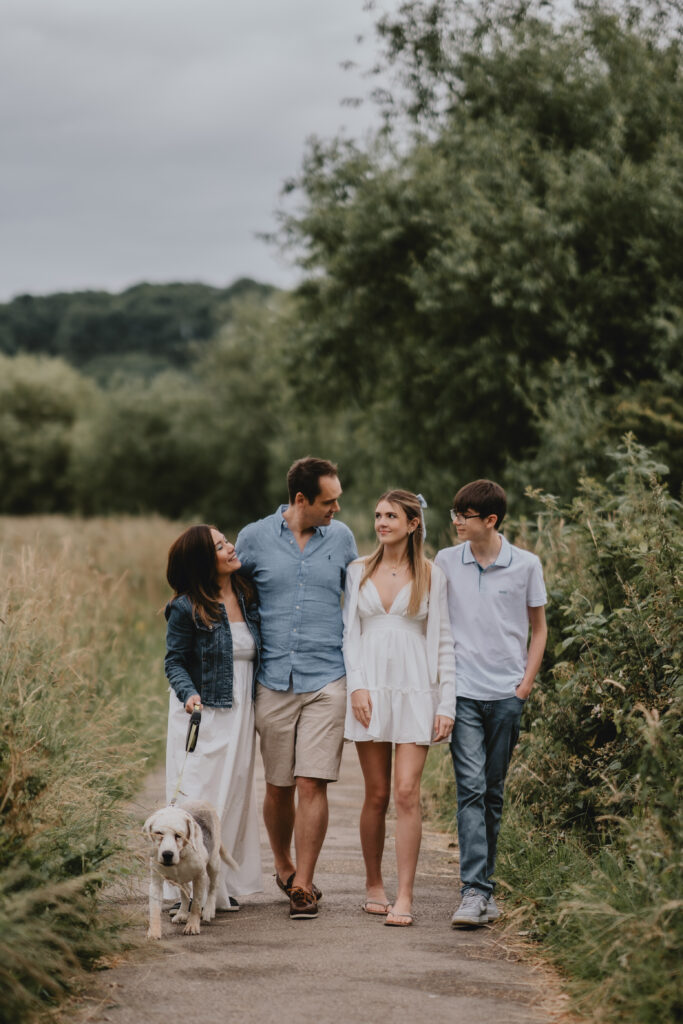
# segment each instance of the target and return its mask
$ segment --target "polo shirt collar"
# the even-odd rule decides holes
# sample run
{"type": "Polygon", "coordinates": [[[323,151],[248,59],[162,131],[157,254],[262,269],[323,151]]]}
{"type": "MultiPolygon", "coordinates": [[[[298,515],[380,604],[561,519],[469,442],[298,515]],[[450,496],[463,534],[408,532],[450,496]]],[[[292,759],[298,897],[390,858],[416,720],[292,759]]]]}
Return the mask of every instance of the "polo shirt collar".
{"type": "Polygon", "coordinates": [[[505,567],[509,566],[512,560],[512,547],[503,534],[501,536],[501,547],[498,556],[493,564],[501,567],[505,567]]]}
{"type": "MultiPolygon", "coordinates": [[[[493,563],[489,566],[508,567],[512,560],[512,547],[504,535],[501,534],[501,547],[497,557],[493,563]]],[[[465,541],[463,548],[462,560],[464,564],[473,563],[477,561],[471,549],[470,541],[465,541]]]]}
{"type": "MultiPolygon", "coordinates": [[[[276,532],[281,536],[284,529],[290,530],[284,516],[284,512],[289,506],[286,504],[281,504],[275,512],[275,524],[276,532]]],[[[323,537],[328,527],[317,526],[313,528],[314,535],[318,534],[323,537]]]]}

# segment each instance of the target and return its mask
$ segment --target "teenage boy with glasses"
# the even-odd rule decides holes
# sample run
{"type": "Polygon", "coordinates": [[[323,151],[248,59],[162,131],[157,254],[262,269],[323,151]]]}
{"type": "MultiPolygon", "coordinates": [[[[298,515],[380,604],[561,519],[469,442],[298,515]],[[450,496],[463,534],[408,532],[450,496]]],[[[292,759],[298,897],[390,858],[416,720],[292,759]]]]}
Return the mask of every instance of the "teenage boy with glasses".
{"type": "Polygon", "coordinates": [[[457,814],[462,902],[451,919],[452,927],[480,926],[501,916],[493,898],[496,849],[503,803],[504,780],[519,733],[521,714],[542,660],[547,637],[544,606],[546,594],[541,563],[536,555],[510,544],[498,530],[507,510],[505,490],[490,480],[477,480],[462,487],[456,494],[451,515],[460,544],[440,551],[434,560],[447,576],[449,613],[456,657],[457,709],[451,744],[457,791],[457,814]]]}

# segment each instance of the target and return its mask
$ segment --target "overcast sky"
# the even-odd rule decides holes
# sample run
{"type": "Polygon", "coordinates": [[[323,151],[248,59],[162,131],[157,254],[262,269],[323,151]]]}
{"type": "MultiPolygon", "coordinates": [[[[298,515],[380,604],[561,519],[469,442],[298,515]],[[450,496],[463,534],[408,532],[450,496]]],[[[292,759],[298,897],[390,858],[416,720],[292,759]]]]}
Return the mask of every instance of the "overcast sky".
{"type": "MultiPolygon", "coordinates": [[[[377,119],[370,104],[358,110],[340,105],[343,98],[361,94],[369,88],[358,72],[341,70],[340,62],[353,58],[366,68],[375,54],[374,15],[364,10],[363,0],[1,0],[0,23],[0,302],[20,293],[93,288],[120,289],[139,281],[201,280],[222,286],[243,275],[289,287],[297,274],[274,249],[254,236],[273,227],[281,182],[298,170],[308,135],[333,136],[342,126],[360,135],[377,119]]],[[[379,6],[390,10],[398,5],[387,0],[379,6]]]]}

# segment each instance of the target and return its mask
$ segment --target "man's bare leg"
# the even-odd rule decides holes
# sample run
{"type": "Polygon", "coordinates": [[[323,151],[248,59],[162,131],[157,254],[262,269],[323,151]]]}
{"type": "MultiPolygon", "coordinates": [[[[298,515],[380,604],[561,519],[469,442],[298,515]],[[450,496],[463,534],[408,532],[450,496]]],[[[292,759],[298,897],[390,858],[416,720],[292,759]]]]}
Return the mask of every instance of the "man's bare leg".
{"type": "Polygon", "coordinates": [[[291,857],[291,845],[295,820],[295,806],[294,802],[295,786],[284,787],[266,783],[266,791],[263,807],[264,820],[274,858],[275,869],[280,879],[285,883],[296,870],[291,857]]]}
{"type": "Polygon", "coordinates": [[[329,815],[327,796],[327,781],[303,777],[296,777],[297,803],[294,827],[294,836],[296,855],[296,874],[292,884],[312,893],[314,871],[327,829],[329,815]]]}

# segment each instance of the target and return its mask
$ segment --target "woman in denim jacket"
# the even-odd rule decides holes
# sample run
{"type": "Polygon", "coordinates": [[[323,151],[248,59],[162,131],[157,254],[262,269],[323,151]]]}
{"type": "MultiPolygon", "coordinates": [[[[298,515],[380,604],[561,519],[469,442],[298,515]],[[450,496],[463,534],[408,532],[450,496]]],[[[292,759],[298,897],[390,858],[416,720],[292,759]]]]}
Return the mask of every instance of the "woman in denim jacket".
{"type": "Polygon", "coordinates": [[[216,808],[222,827],[222,843],[241,867],[237,872],[222,863],[217,893],[217,910],[239,910],[237,897],[262,890],[259,834],[253,775],[255,751],[253,702],[254,682],[260,648],[258,613],[252,588],[248,582],[236,574],[241,565],[233,545],[214,527],[199,525],[188,528],[169,548],[167,578],[175,593],[165,610],[167,622],[165,669],[170,686],[166,771],[167,801],[172,798],[185,760],[180,793],[181,798],[206,800],[216,808]],[[203,710],[196,749],[184,759],[188,717],[196,706],[203,710]]]}

